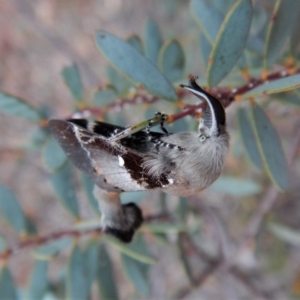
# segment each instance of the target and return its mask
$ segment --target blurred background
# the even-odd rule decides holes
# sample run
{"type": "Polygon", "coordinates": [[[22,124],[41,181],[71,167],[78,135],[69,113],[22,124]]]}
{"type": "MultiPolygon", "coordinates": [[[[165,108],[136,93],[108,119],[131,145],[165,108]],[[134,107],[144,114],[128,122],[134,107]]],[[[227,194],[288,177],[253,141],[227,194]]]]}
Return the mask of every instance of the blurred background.
{"type": "MultiPolygon", "coordinates": [[[[237,186],[238,181],[228,181],[189,199],[188,203],[175,197],[163,196],[157,192],[147,193],[140,203],[145,216],[165,211],[180,217],[181,211],[189,211],[186,221],[193,228],[191,237],[174,233],[165,233],[163,237],[146,234],[147,250],[158,261],[149,268],[147,283],[147,293],[141,293],[123,272],[118,251],[108,246],[114,265],[114,272],[120,299],[166,299],[173,296],[180,299],[243,299],[278,299],[297,298],[300,294],[300,255],[299,251],[300,237],[297,233],[300,226],[300,212],[299,159],[293,160],[294,166],[290,170],[290,187],[284,195],[275,191],[266,175],[253,167],[246,155],[242,143],[236,118],[237,103],[233,103],[226,109],[231,137],[231,148],[223,176],[244,180],[237,186]],[[274,208],[268,212],[268,220],[277,221],[296,230],[283,232],[284,238],[278,238],[264,224],[252,241],[242,242],[260,203],[268,197],[277,197],[274,208]],[[223,258],[232,256],[238,248],[236,259],[239,269],[229,272],[217,254],[221,250],[223,258]]],[[[94,37],[96,30],[103,29],[124,39],[134,34],[142,35],[148,19],[156,20],[164,39],[176,38],[184,48],[186,59],[185,73],[203,76],[205,71],[198,39],[199,28],[192,14],[188,0],[154,0],[150,1],[128,0],[1,0],[0,8],[0,90],[23,99],[35,107],[44,107],[50,118],[67,118],[74,112],[74,101],[61,76],[62,69],[75,62],[80,70],[85,92],[85,101],[90,102],[92,91],[108,83],[105,75],[108,64],[95,45],[94,37]]],[[[35,124],[20,118],[0,114],[1,137],[0,142],[0,182],[14,192],[26,214],[35,224],[42,235],[72,227],[74,220],[56,199],[40,152],[32,148],[32,137],[38,129],[35,124]]],[[[262,101],[281,137],[287,157],[298,155],[299,147],[291,150],[298,129],[294,126],[300,114],[299,105],[293,106],[277,101],[279,96],[262,101]]],[[[16,285],[23,287],[28,283],[28,272],[34,263],[28,250],[16,254],[9,262],[16,285]]],[[[49,279],[57,282],[64,276],[61,268],[68,260],[69,252],[65,251],[59,254],[50,264],[49,279]]],[[[76,189],[82,218],[89,218],[93,213],[79,184],[76,189]]],[[[0,234],[6,238],[9,245],[14,245],[20,240],[10,227],[1,222],[0,234]]],[[[129,106],[124,114],[128,117],[123,125],[144,119],[135,112],[132,120],[129,106]]],[[[257,6],[270,14],[274,1],[261,1],[257,6]]],[[[168,113],[168,104],[163,104],[164,112],[168,113]]],[[[91,299],[97,299],[98,295],[96,290],[91,299]]]]}

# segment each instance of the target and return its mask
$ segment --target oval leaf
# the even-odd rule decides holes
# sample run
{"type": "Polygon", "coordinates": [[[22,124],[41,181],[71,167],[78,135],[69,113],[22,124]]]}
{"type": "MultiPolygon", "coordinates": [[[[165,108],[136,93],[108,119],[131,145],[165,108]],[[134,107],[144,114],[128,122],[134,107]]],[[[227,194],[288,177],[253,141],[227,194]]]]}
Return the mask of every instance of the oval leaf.
{"type": "Polygon", "coordinates": [[[17,232],[21,234],[25,232],[26,230],[26,219],[24,215],[23,211],[17,199],[13,193],[12,192],[12,191],[2,185],[0,185],[0,211],[1,215],[17,232]]]}
{"type": "Polygon", "coordinates": [[[204,63],[207,68],[208,61],[212,47],[212,45],[207,38],[202,32],[200,35],[200,43],[201,55],[204,63]]]}
{"type": "Polygon", "coordinates": [[[277,0],[272,13],[271,14],[271,19],[268,28],[264,52],[264,66],[269,66],[278,58],[282,51],[286,43],[287,39],[291,36],[291,32],[295,23],[298,12],[299,2],[298,0],[277,0]]]}
{"type": "Polygon", "coordinates": [[[145,29],[144,37],[145,41],[145,45],[146,55],[156,66],[158,59],[159,53],[162,43],[162,39],[159,28],[158,26],[154,20],[148,20],[145,29]]]}
{"type": "MultiPolygon", "coordinates": [[[[121,256],[122,264],[124,270],[129,279],[137,290],[144,295],[149,295],[150,291],[150,287],[148,281],[148,277],[149,265],[140,262],[126,255],[122,254],[121,256]]],[[[147,253],[147,249],[142,235],[140,233],[129,246],[133,251],[135,251],[143,253],[147,253]]]]}
{"type": "Polygon", "coordinates": [[[268,225],[268,229],[276,236],[280,239],[292,245],[300,247],[300,234],[298,230],[295,230],[283,225],[273,223],[268,225]]]}
{"type": "Polygon", "coordinates": [[[97,268],[98,254],[99,242],[95,240],[91,240],[83,253],[84,257],[84,261],[86,266],[86,271],[87,289],[90,290],[92,285],[92,284],[96,277],[97,273],[97,268]]]}
{"type": "Polygon", "coordinates": [[[118,294],[118,290],[114,276],[113,270],[113,266],[111,260],[111,259],[103,243],[101,243],[99,247],[98,257],[97,264],[98,268],[97,277],[97,282],[99,289],[100,294],[101,296],[100,298],[104,300],[112,300],[110,299],[118,300],[119,298],[118,294]]]}
{"type": "Polygon", "coordinates": [[[282,92],[294,89],[300,87],[300,74],[296,74],[298,75],[294,75],[278,79],[279,80],[274,80],[272,81],[259,86],[240,96],[244,99],[252,97],[256,97],[271,94],[282,92]]]}
{"type": "Polygon", "coordinates": [[[228,13],[219,31],[211,52],[208,64],[207,75],[208,86],[216,86],[231,70],[240,57],[244,49],[248,36],[251,24],[252,14],[252,4],[251,0],[241,0],[232,7],[228,13]]]}
{"type": "Polygon", "coordinates": [[[254,103],[252,106],[252,114],[254,125],[256,135],[260,151],[268,173],[272,180],[280,189],[285,190],[288,185],[288,172],[286,159],[283,151],[280,139],[277,132],[268,118],[264,112],[261,107],[254,103]]]}
{"type": "Polygon", "coordinates": [[[99,48],[110,62],[119,70],[128,76],[137,83],[142,85],[150,92],[158,96],[168,100],[176,100],[177,98],[176,92],[171,84],[147,58],[140,53],[140,52],[123,40],[104,31],[99,31],[96,35],[96,42],[99,48]]]}
{"type": "Polygon", "coordinates": [[[49,259],[68,247],[72,244],[73,240],[72,238],[68,237],[69,238],[65,238],[51,242],[45,245],[35,248],[33,252],[34,257],[35,257],[38,259],[49,259]]]}
{"type": "Polygon", "coordinates": [[[224,17],[220,11],[212,5],[210,1],[206,1],[192,0],[191,3],[191,9],[193,14],[195,15],[196,19],[200,26],[202,31],[209,42],[211,44],[212,44],[216,37],[221,25],[224,18],[224,17]]]}
{"type": "Polygon", "coordinates": [[[48,266],[48,262],[43,260],[36,260],[35,262],[33,271],[30,277],[30,279],[28,291],[28,299],[37,300],[42,299],[44,294],[46,291],[48,284],[47,276],[48,266]]]}
{"type": "Polygon", "coordinates": [[[7,300],[12,300],[17,299],[17,293],[16,289],[14,285],[13,279],[9,270],[5,267],[1,270],[0,277],[0,299],[7,300]]]}
{"type": "Polygon", "coordinates": [[[162,47],[159,54],[159,65],[160,69],[166,76],[171,82],[175,82],[183,78],[183,74],[185,65],[185,58],[183,50],[181,46],[178,41],[174,40],[170,40],[166,42],[165,42],[162,47]]]}
{"type": "Polygon", "coordinates": [[[67,158],[61,147],[60,147],[58,143],[53,136],[49,136],[44,145],[43,144],[42,154],[45,167],[51,172],[55,172],[56,171],[63,166],[66,162],[67,158]]]}
{"type": "Polygon", "coordinates": [[[65,83],[68,87],[73,97],[76,101],[81,101],[83,98],[83,88],[81,79],[80,74],[78,68],[75,64],[72,65],[64,68],[61,73],[65,83]]]}
{"type": "Polygon", "coordinates": [[[23,100],[19,98],[0,92],[0,111],[7,114],[15,116],[21,117],[28,120],[37,122],[41,120],[42,119],[39,113],[31,106],[23,100]]]}
{"type": "Polygon", "coordinates": [[[55,192],[62,205],[67,209],[67,211],[77,218],[79,217],[79,209],[76,195],[73,182],[73,168],[68,160],[67,163],[61,167],[57,173],[51,174],[50,178],[55,192]]]}
{"type": "Polygon", "coordinates": [[[150,256],[139,253],[131,249],[128,245],[121,242],[115,238],[110,236],[105,236],[105,240],[107,240],[111,245],[115,247],[121,252],[133,258],[134,259],[144,263],[150,264],[154,264],[155,263],[155,259],[150,256]]]}
{"type": "Polygon", "coordinates": [[[252,163],[260,170],[264,169],[263,168],[262,162],[255,134],[254,129],[248,116],[247,110],[244,108],[240,107],[238,110],[238,118],[241,137],[243,141],[246,152],[252,163]]]}
{"type": "Polygon", "coordinates": [[[134,47],[141,53],[142,53],[143,55],[144,51],[143,43],[140,37],[136,35],[131,35],[133,36],[130,36],[127,40],[128,43],[134,47]]]}
{"type": "Polygon", "coordinates": [[[107,87],[100,89],[94,92],[94,96],[95,102],[97,105],[101,107],[106,106],[111,104],[115,101],[117,97],[117,93],[115,89],[111,86],[107,86],[107,87]]]}
{"type": "Polygon", "coordinates": [[[232,195],[233,196],[240,197],[244,197],[254,195],[260,192],[262,190],[261,189],[260,185],[250,180],[244,180],[228,176],[224,176],[219,178],[216,182],[211,185],[210,189],[219,192],[232,195]]]}
{"type": "Polygon", "coordinates": [[[129,81],[129,79],[119,71],[112,67],[113,66],[108,66],[106,70],[107,79],[108,79],[112,86],[117,92],[120,95],[125,96],[129,93],[130,89],[133,85],[133,83],[129,81]]]}
{"type": "Polygon", "coordinates": [[[72,251],[69,262],[68,267],[66,282],[67,290],[67,299],[87,299],[90,291],[90,286],[88,285],[86,273],[86,267],[83,253],[82,253],[77,244],[75,245],[72,251]]]}

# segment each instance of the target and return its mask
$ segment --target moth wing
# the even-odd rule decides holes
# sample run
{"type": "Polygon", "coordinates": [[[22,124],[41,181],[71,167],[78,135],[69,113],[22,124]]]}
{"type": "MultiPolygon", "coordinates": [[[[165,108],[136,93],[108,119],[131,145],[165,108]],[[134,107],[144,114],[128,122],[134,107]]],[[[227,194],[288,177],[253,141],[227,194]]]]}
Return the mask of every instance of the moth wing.
{"type": "Polygon", "coordinates": [[[92,179],[95,184],[104,189],[110,191],[135,191],[139,190],[160,188],[167,183],[167,179],[163,175],[159,178],[155,178],[147,173],[142,166],[143,158],[143,154],[121,145],[117,143],[108,142],[107,138],[75,124],[69,121],[59,120],[49,120],[49,126],[57,140],[67,155],[74,165],[84,172],[92,179]]]}

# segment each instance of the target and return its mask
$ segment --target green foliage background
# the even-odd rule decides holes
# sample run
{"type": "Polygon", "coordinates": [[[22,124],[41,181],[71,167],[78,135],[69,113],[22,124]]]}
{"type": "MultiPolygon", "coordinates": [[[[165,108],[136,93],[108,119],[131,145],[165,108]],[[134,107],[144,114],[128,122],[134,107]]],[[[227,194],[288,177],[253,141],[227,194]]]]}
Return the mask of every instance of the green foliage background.
{"type": "MultiPolygon", "coordinates": [[[[296,0],[259,1],[241,0],[143,1],[38,1],[3,1],[0,6],[2,33],[0,43],[1,66],[0,71],[1,154],[0,191],[0,250],[1,254],[0,299],[163,299],[167,298],[196,299],[259,297],[266,299],[299,298],[300,261],[299,184],[300,105],[299,38],[300,6],[296,0]],[[177,84],[187,82],[188,74],[199,75],[198,82],[220,97],[226,107],[229,131],[231,135],[231,150],[222,176],[207,190],[189,199],[177,198],[157,192],[137,192],[122,195],[122,202],[138,202],[146,217],[151,216],[138,233],[131,244],[125,245],[98,232],[100,213],[92,193],[93,183],[70,164],[46,127],[47,118],[67,118],[78,112],[87,117],[93,116],[118,125],[134,124],[152,116],[155,111],[162,111],[170,115],[182,111],[182,104],[195,104],[195,98],[181,92],[177,84]],[[229,91],[236,101],[225,98],[229,91]]],[[[192,117],[187,117],[167,126],[173,131],[194,130],[196,123],[192,117]]]]}

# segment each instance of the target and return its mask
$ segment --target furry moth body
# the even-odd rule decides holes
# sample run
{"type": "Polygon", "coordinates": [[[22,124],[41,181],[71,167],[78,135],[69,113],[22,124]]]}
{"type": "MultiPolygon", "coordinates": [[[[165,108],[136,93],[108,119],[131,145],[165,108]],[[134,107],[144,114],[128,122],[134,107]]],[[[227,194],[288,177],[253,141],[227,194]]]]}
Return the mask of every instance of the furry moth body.
{"type": "Polygon", "coordinates": [[[55,136],[69,158],[77,167],[88,175],[96,185],[94,192],[98,200],[102,214],[102,227],[104,231],[113,235],[125,242],[131,241],[134,231],[142,224],[142,213],[134,203],[121,206],[119,196],[120,192],[143,190],[160,190],[174,195],[185,196],[195,194],[207,187],[218,178],[222,170],[229,144],[229,138],[226,128],[225,111],[220,101],[200,88],[192,76],[189,85],[180,85],[185,89],[189,90],[207,104],[203,119],[199,123],[198,132],[180,132],[172,134],[153,132],[149,130],[150,122],[145,130],[135,131],[128,136],[128,129],[101,122],[89,122],[83,119],[59,120],[50,120],[49,125],[55,136]],[[122,131],[127,133],[122,138],[122,131]],[[117,135],[117,139],[113,138],[117,135]]]}

